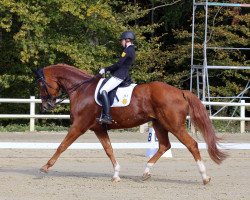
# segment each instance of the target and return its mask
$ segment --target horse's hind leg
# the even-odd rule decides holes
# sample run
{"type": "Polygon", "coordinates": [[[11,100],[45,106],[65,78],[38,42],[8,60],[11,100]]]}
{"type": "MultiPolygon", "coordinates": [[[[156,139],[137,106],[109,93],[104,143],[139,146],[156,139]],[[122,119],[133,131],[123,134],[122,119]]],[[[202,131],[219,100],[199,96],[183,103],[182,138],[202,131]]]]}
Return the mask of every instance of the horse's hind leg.
{"type": "Polygon", "coordinates": [[[192,154],[194,158],[197,163],[199,171],[202,177],[203,183],[204,185],[210,182],[211,179],[208,175],[207,177],[205,165],[203,163],[201,159],[200,152],[198,148],[198,144],[197,143],[188,133],[185,128],[186,127],[183,127],[177,131],[172,133],[177,137],[179,141],[185,145],[192,154]]]}
{"type": "Polygon", "coordinates": [[[168,136],[168,131],[162,127],[162,125],[157,121],[153,121],[153,127],[154,129],[159,142],[159,148],[155,155],[147,162],[146,167],[143,174],[143,180],[145,180],[151,177],[150,170],[152,167],[157,161],[165,152],[171,148],[171,145],[168,136]]]}
{"type": "Polygon", "coordinates": [[[120,180],[119,174],[120,170],[120,166],[118,162],[116,160],[114,155],[112,146],[110,140],[109,136],[108,135],[107,130],[101,129],[100,130],[96,130],[95,133],[103,147],[107,155],[110,159],[112,163],[115,172],[112,178],[112,182],[119,182],[120,180]]]}

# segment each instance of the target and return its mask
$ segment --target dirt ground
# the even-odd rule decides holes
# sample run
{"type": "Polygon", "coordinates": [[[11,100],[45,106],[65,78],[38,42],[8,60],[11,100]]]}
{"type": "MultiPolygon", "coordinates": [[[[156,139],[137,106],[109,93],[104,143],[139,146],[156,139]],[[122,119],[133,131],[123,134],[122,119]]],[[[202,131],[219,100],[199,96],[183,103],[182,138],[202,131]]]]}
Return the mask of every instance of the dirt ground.
{"type": "MultiPolygon", "coordinates": [[[[141,176],[148,158],[145,157],[146,149],[115,149],[115,155],[121,166],[121,171],[120,175],[122,179],[120,183],[112,183],[111,178],[113,174],[113,169],[109,160],[103,150],[68,150],[60,157],[58,161],[47,175],[40,174],[38,171],[41,166],[46,163],[55,150],[7,149],[0,149],[0,200],[29,200],[34,199],[38,200],[81,199],[121,199],[132,200],[175,199],[180,199],[191,200],[191,199],[250,200],[249,182],[250,178],[250,150],[225,150],[231,155],[223,164],[219,165],[214,164],[208,156],[206,150],[200,150],[206,166],[208,175],[212,178],[211,183],[205,186],[203,184],[195,162],[189,152],[185,149],[172,149],[173,158],[161,158],[153,168],[151,180],[141,181],[141,176]]],[[[0,142],[61,142],[66,133],[51,133],[41,132],[39,133],[0,133],[0,142]]],[[[147,134],[124,132],[111,132],[110,137],[112,142],[147,142],[147,134]]],[[[250,143],[250,134],[223,134],[225,142],[239,142],[250,143]]],[[[99,142],[92,132],[88,132],[75,142],[99,142]]],[[[172,136],[170,141],[176,141],[172,136]]]]}

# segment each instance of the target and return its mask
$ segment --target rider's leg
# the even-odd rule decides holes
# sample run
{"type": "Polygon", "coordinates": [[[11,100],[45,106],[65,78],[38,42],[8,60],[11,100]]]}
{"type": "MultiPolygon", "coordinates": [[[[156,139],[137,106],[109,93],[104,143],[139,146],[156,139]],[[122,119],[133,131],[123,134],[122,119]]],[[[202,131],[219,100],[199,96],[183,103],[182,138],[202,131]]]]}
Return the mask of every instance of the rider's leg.
{"type": "Polygon", "coordinates": [[[110,124],[112,123],[112,119],[110,115],[110,102],[108,97],[108,93],[104,90],[105,91],[102,91],[101,95],[101,99],[103,112],[100,118],[99,117],[99,122],[102,123],[110,124]]]}
{"type": "Polygon", "coordinates": [[[101,89],[100,91],[102,104],[103,108],[103,114],[99,120],[100,124],[101,123],[111,124],[112,123],[112,119],[110,115],[110,102],[108,96],[108,92],[109,92],[115,88],[122,83],[123,80],[120,79],[115,77],[111,77],[104,85],[101,89]]]}
{"type": "Polygon", "coordinates": [[[123,82],[123,80],[113,76],[108,79],[108,80],[100,90],[100,95],[104,89],[107,93],[114,89],[115,88],[123,82]]]}

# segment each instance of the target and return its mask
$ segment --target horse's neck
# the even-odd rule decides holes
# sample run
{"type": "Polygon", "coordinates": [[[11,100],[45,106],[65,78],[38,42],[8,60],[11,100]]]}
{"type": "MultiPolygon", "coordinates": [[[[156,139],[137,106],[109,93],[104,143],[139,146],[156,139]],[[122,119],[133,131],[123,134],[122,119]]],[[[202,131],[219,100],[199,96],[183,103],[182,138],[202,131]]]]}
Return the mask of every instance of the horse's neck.
{"type": "Polygon", "coordinates": [[[57,73],[54,73],[58,75],[56,76],[58,81],[61,85],[65,91],[66,92],[69,94],[74,88],[75,87],[82,82],[90,78],[87,74],[85,77],[85,75],[78,72],[75,72],[71,70],[67,70],[67,68],[65,71],[64,69],[62,73],[61,71],[57,73]]]}
{"type": "Polygon", "coordinates": [[[64,77],[60,79],[60,84],[61,84],[63,88],[67,93],[70,92],[71,88],[72,88],[76,85],[82,81],[84,80],[80,79],[79,79],[67,77],[67,78],[64,77]]]}

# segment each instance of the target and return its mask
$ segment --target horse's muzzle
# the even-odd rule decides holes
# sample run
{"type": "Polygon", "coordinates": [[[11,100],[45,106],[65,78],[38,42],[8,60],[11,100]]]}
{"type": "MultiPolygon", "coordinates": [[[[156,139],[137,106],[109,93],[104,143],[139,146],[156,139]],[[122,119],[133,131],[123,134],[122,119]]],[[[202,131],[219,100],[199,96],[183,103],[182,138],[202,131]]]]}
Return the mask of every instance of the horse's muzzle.
{"type": "Polygon", "coordinates": [[[54,109],[55,107],[55,103],[53,102],[46,102],[42,103],[41,109],[43,110],[41,111],[50,111],[54,109]]]}

